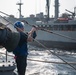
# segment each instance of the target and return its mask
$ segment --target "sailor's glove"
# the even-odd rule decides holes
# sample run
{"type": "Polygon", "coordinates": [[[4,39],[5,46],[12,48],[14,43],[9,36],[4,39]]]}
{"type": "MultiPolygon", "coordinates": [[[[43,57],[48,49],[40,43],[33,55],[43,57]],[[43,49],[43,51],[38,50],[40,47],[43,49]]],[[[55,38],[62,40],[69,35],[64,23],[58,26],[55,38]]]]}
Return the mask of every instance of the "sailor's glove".
{"type": "Polygon", "coordinates": [[[32,37],[35,39],[37,35],[36,32],[37,31],[34,31],[32,37]]]}

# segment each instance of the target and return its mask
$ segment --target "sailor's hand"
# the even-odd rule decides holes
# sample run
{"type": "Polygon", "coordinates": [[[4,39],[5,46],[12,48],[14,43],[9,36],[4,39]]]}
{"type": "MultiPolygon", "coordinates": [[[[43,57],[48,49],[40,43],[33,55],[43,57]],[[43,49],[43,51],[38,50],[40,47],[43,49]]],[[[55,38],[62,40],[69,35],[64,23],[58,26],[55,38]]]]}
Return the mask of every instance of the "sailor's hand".
{"type": "Polygon", "coordinates": [[[31,29],[33,32],[38,30],[37,29],[36,27],[32,27],[32,29],[31,29]]]}
{"type": "Polygon", "coordinates": [[[31,28],[33,29],[29,30],[31,31],[27,33],[29,34],[31,34],[35,31],[36,31],[38,30],[34,27],[31,28]]]}

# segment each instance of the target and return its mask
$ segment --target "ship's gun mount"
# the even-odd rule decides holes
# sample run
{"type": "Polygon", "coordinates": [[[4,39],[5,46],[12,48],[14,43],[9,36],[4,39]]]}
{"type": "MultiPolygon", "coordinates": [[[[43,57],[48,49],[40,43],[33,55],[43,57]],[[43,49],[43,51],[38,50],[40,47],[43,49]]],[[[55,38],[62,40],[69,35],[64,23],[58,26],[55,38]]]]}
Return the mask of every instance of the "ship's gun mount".
{"type": "Polygon", "coordinates": [[[68,12],[72,14],[69,16],[72,16],[72,18],[75,18],[76,14],[76,6],[74,9],[74,12],[68,11],[70,10],[64,9],[68,12]]]}

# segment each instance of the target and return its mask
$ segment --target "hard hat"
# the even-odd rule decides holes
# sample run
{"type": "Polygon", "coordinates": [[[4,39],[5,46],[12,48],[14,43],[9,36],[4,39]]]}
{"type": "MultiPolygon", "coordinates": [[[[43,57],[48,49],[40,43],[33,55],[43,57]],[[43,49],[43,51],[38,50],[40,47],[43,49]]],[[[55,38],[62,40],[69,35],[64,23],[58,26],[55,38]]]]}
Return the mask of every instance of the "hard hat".
{"type": "Polygon", "coordinates": [[[15,22],[14,26],[15,28],[19,27],[20,28],[24,28],[24,26],[20,21],[16,21],[18,22],[15,22]]]}

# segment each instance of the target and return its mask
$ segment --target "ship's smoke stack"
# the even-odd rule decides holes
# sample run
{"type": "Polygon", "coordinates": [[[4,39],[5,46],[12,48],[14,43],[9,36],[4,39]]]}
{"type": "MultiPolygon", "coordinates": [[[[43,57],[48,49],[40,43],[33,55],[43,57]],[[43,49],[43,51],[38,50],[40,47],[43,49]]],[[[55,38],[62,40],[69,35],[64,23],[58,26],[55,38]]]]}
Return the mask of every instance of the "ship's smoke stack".
{"type": "Polygon", "coordinates": [[[56,20],[59,16],[59,0],[55,0],[55,18],[56,20]]]}
{"type": "Polygon", "coordinates": [[[50,5],[50,1],[48,0],[46,0],[46,9],[47,19],[47,23],[49,20],[49,13],[50,5]]]}

